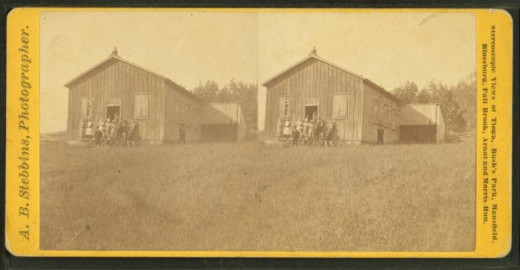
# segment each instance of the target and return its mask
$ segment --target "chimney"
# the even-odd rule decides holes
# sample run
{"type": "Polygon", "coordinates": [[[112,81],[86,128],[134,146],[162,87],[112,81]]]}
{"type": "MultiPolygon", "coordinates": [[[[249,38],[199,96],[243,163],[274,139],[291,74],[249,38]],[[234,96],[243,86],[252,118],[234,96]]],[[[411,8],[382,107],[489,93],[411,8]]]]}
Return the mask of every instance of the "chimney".
{"type": "Polygon", "coordinates": [[[317,56],[317,51],[314,45],[313,48],[309,55],[317,56]]]}
{"type": "Polygon", "coordinates": [[[116,47],[115,46],[111,54],[113,56],[118,56],[118,52],[116,47]]]}

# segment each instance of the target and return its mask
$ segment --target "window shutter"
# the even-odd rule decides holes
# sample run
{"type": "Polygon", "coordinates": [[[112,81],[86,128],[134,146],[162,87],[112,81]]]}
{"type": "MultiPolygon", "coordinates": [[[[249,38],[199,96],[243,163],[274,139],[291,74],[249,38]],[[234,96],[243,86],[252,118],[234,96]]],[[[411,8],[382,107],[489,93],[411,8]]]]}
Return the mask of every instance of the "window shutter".
{"type": "Polygon", "coordinates": [[[343,119],[347,118],[347,108],[348,96],[346,95],[337,95],[333,97],[333,105],[332,107],[333,113],[332,115],[334,119],[343,119]]]}
{"type": "Polygon", "coordinates": [[[147,119],[149,116],[150,103],[150,99],[149,95],[137,95],[135,96],[135,100],[134,115],[135,119],[147,119]]]}

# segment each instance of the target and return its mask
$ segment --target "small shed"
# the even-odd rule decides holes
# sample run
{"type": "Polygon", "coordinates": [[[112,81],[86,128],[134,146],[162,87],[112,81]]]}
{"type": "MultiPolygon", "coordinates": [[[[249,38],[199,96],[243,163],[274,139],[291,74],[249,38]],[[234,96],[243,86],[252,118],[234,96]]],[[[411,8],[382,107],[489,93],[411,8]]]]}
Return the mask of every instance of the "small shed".
{"type": "Polygon", "coordinates": [[[407,104],[401,106],[400,141],[404,143],[435,143],[444,142],[446,135],[446,131],[445,124],[440,104],[407,104]]]}
{"type": "Polygon", "coordinates": [[[240,103],[210,103],[202,105],[201,132],[201,142],[239,142],[244,140],[246,136],[246,124],[244,114],[240,103]]]}

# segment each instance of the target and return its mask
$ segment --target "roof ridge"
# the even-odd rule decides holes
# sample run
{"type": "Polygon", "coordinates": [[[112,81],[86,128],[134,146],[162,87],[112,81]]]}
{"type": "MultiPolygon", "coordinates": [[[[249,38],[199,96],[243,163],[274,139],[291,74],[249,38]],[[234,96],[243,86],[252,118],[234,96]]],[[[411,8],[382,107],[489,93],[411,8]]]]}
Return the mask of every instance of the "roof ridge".
{"type": "Polygon", "coordinates": [[[64,86],[67,87],[71,84],[87,74],[96,68],[100,66],[115,57],[113,56],[115,55],[108,55],[110,56],[101,61],[89,68],[82,72],[78,75],[74,77],[65,83],[64,86]]]}
{"type": "Polygon", "coordinates": [[[326,64],[336,68],[340,70],[358,78],[366,82],[368,82],[376,86],[377,90],[383,92],[395,100],[399,102],[401,101],[390,92],[385,89],[379,85],[367,78],[362,75],[353,72],[345,68],[333,63],[318,56],[314,54],[310,54],[301,60],[292,65],[273,76],[269,79],[262,83],[261,85],[265,87],[268,84],[297,66],[312,58],[313,58],[326,64]]]}
{"type": "Polygon", "coordinates": [[[85,76],[97,68],[101,66],[107,62],[113,59],[120,61],[140,70],[151,74],[163,80],[168,83],[174,84],[177,87],[181,88],[185,92],[190,95],[191,95],[195,98],[200,100],[200,98],[192,92],[165,76],[155,72],[149,69],[136,64],[120,57],[119,55],[112,53],[111,55],[100,62],[89,68],[64,84],[65,87],[69,87],[71,84],[85,76]]]}
{"type": "Polygon", "coordinates": [[[279,77],[295,67],[312,58],[325,63],[329,65],[339,69],[352,75],[364,80],[364,79],[368,79],[367,78],[359,74],[353,72],[348,69],[345,68],[331,62],[316,55],[312,54],[311,54],[292,65],[271,77],[262,83],[263,87],[264,86],[279,77]]]}

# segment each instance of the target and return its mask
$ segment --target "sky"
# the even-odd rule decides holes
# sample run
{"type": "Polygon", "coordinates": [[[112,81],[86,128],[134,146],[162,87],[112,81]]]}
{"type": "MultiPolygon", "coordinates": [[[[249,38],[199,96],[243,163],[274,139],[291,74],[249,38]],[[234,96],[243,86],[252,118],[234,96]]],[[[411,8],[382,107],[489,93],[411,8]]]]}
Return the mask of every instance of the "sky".
{"type": "MultiPolygon", "coordinates": [[[[476,70],[476,17],[472,14],[456,13],[440,13],[436,14],[426,13],[272,13],[260,15],[259,22],[259,85],[281,71],[306,57],[315,45],[319,57],[373,81],[389,91],[409,81],[416,82],[420,89],[433,80],[450,85],[456,84],[476,70]]],[[[259,86],[259,103],[264,102],[259,107],[259,130],[263,129],[265,114],[265,87],[259,86]]]]}
{"type": "Polygon", "coordinates": [[[66,130],[67,126],[68,89],[63,85],[84,71],[106,59],[116,46],[121,58],[162,75],[190,90],[206,80],[213,80],[221,86],[233,79],[255,84],[257,80],[257,37],[258,21],[256,13],[202,12],[116,11],[112,12],[89,12],[45,12],[40,15],[41,95],[40,103],[41,113],[40,131],[44,133],[66,130]]]}
{"type": "Polygon", "coordinates": [[[214,80],[221,86],[233,79],[249,83],[258,83],[259,130],[263,129],[265,113],[265,88],[260,84],[279,72],[306,57],[315,45],[319,57],[370,79],[388,90],[392,89],[409,81],[415,81],[421,89],[433,80],[452,85],[465,78],[476,70],[476,19],[473,14],[461,13],[368,13],[266,12],[255,13],[239,12],[120,11],[112,12],[46,12],[41,14],[41,133],[66,130],[68,90],[62,85],[87,69],[105,59],[116,46],[120,57],[164,76],[190,89],[207,80],[214,80]]]}

